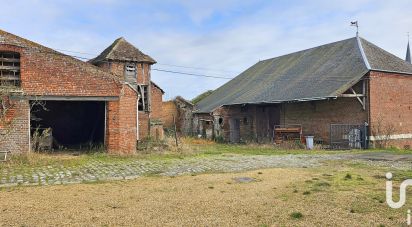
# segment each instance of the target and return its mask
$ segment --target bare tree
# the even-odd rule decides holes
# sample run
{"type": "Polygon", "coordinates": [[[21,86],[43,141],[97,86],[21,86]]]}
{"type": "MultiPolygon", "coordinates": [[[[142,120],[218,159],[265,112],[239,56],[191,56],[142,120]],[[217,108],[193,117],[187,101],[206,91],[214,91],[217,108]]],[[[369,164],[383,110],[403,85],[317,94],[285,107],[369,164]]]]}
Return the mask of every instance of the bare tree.
{"type": "Polygon", "coordinates": [[[16,88],[12,86],[1,86],[0,89],[0,146],[5,143],[8,138],[8,136],[12,131],[13,127],[12,126],[18,116],[14,116],[16,112],[17,111],[14,111],[16,107],[16,103],[13,99],[12,101],[12,96],[19,96],[24,94],[20,91],[16,90],[16,88]]]}
{"type": "MultiPolygon", "coordinates": [[[[0,152],[6,143],[10,143],[9,139],[11,134],[14,132],[14,124],[20,119],[26,116],[27,112],[20,110],[21,106],[18,105],[22,100],[26,99],[26,95],[24,93],[20,88],[13,86],[0,86],[0,152]]],[[[32,113],[35,106],[41,106],[35,109],[42,109],[47,110],[44,101],[39,100],[35,98],[32,102],[27,100],[30,109],[30,113],[32,113]]]]}
{"type": "Polygon", "coordinates": [[[393,123],[391,122],[385,121],[382,115],[378,115],[377,119],[372,128],[372,133],[375,139],[375,147],[380,148],[387,148],[395,132],[395,127],[393,123]]]}

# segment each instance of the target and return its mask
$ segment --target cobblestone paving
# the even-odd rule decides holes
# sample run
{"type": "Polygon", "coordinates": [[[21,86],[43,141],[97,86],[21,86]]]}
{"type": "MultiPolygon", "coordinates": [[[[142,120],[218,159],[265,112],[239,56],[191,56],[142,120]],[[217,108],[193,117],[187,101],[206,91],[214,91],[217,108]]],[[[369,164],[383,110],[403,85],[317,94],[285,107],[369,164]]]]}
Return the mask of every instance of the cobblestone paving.
{"type": "Polygon", "coordinates": [[[0,187],[7,187],[21,185],[45,185],[66,184],[112,180],[125,180],[137,178],[141,176],[150,175],[175,176],[185,174],[192,174],[210,172],[233,172],[265,168],[290,167],[307,168],[321,165],[323,161],[353,158],[353,156],[343,154],[341,155],[275,155],[271,156],[263,155],[246,156],[238,155],[228,155],[197,158],[191,158],[164,160],[152,160],[132,159],[113,162],[95,161],[91,161],[84,165],[64,167],[55,165],[29,169],[25,168],[18,169],[18,168],[0,170],[0,187]]]}

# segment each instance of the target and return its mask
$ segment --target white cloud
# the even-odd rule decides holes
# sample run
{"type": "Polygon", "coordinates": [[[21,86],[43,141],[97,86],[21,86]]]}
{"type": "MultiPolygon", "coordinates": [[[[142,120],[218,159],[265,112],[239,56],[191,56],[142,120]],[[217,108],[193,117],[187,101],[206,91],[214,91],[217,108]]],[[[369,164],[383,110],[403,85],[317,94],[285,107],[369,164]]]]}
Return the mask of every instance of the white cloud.
{"type": "MultiPolygon", "coordinates": [[[[355,36],[355,29],[349,26],[350,21],[359,20],[361,36],[402,58],[405,53],[407,31],[412,31],[412,5],[407,0],[393,1],[349,0],[345,1],[329,1],[323,0],[309,1],[240,1],[164,1],[124,1],[120,2],[109,0],[97,4],[92,0],[83,3],[74,1],[70,4],[63,4],[57,1],[9,1],[0,15],[0,28],[55,48],[73,50],[82,52],[99,53],[117,37],[124,36],[141,50],[155,58],[160,63],[154,67],[195,73],[231,77],[237,75],[228,71],[243,71],[261,59],[265,59],[355,36]],[[186,69],[160,65],[161,63],[205,68],[220,69],[225,71],[186,69]],[[123,8],[130,6],[136,7],[136,14],[119,14],[123,8]],[[213,21],[216,15],[224,16],[225,21],[213,21]],[[18,17],[12,18],[17,9],[18,17]],[[192,21],[183,21],[187,16],[192,21]]],[[[216,88],[227,80],[162,73],[153,71],[153,78],[166,92],[166,97],[171,98],[177,95],[191,98],[206,90],[216,88]]]]}

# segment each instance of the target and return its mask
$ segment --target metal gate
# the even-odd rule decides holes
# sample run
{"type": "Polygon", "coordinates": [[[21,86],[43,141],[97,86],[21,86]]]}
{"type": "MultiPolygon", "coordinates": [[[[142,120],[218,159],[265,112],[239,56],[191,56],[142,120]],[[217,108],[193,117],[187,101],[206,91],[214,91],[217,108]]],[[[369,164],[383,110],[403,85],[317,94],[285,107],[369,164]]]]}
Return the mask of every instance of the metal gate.
{"type": "Polygon", "coordinates": [[[332,149],[367,149],[368,147],[367,134],[368,136],[368,128],[367,124],[362,125],[342,124],[330,124],[330,145],[332,149]]]}

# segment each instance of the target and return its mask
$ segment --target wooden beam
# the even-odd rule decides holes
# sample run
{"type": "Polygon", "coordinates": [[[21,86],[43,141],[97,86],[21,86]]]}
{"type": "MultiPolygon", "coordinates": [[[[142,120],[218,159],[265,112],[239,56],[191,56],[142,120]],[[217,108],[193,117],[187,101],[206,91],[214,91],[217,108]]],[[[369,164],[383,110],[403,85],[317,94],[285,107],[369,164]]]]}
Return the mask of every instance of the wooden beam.
{"type": "Polygon", "coordinates": [[[18,62],[16,63],[20,62],[20,59],[16,58],[8,58],[0,57],[0,62],[18,62]]]}
{"type": "Polygon", "coordinates": [[[20,66],[0,66],[0,70],[4,70],[15,71],[20,71],[20,66]]]}
{"type": "Polygon", "coordinates": [[[365,97],[365,95],[361,94],[355,94],[357,95],[353,94],[342,94],[340,97],[354,98],[359,97],[365,97]]]}
{"type": "Polygon", "coordinates": [[[363,80],[362,81],[362,87],[363,99],[362,97],[363,103],[363,109],[366,110],[366,83],[365,79],[363,80]]]}
{"type": "Polygon", "coordinates": [[[115,101],[119,100],[119,97],[115,96],[67,96],[33,96],[30,95],[26,96],[16,96],[11,98],[22,99],[34,100],[45,101],[115,101]]]}

